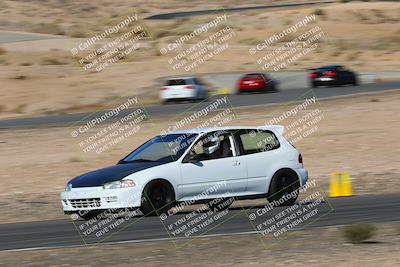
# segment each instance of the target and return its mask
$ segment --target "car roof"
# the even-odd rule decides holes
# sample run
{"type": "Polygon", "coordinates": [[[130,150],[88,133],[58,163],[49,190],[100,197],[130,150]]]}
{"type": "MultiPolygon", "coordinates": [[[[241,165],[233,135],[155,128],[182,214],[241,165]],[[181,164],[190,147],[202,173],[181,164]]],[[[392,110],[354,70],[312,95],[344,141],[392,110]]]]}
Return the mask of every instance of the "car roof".
{"type": "Polygon", "coordinates": [[[239,130],[243,129],[252,130],[270,130],[279,135],[283,134],[284,126],[278,125],[270,125],[268,126],[230,126],[222,127],[202,128],[196,128],[171,132],[171,134],[199,134],[212,132],[216,131],[231,130],[239,130]]]}
{"type": "Polygon", "coordinates": [[[316,68],[317,69],[326,69],[333,68],[342,67],[342,65],[328,65],[324,66],[316,68]]]}
{"type": "Polygon", "coordinates": [[[183,80],[189,79],[193,79],[196,77],[176,77],[174,78],[170,78],[166,79],[169,81],[170,80],[178,80],[185,79],[183,80]]]}

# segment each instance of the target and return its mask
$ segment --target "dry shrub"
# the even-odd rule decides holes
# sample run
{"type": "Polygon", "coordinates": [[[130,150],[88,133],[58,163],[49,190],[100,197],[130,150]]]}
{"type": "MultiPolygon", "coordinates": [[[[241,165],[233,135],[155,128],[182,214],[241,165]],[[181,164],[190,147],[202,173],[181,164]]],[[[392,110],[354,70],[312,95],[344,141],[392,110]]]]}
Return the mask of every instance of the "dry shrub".
{"type": "Polygon", "coordinates": [[[369,224],[353,224],[355,225],[350,225],[345,227],[344,232],[344,236],[349,242],[357,244],[362,243],[371,238],[374,234],[376,230],[377,229],[373,226],[369,224]]]}

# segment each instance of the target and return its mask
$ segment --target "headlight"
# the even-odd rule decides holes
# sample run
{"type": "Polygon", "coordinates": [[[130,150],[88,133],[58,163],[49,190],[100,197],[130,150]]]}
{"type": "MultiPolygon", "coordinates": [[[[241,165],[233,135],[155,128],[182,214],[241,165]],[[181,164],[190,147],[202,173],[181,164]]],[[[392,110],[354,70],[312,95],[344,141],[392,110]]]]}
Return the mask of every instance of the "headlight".
{"type": "Polygon", "coordinates": [[[134,181],[129,179],[125,179],[127,180],[114,181],[114,182],[107,183],[103,185],[103,189],[113,189],[128,188],[136,186],[136,185],[134,181]]]}
{"type": "Polygon", "coordinates": [[[66,188],[65,186],[65,191],[71,191],[72,188],[72,184],[67,184],[66,188]]]}

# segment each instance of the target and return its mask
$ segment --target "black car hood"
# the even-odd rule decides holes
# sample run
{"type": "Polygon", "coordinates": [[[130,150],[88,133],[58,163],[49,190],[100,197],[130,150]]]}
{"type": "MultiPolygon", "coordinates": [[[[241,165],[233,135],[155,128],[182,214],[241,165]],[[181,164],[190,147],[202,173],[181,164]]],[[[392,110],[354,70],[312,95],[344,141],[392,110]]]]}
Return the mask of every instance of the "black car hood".
{"type": "Polygon", "coordinates": [[[72,185],[72,188],[84,187],[101,186],[106,183],[120,180],[125,177],[133,173],[149,168],[160,165],[165,164],[161,162],[137,162],[133,163],[129,163],[119,164],[101,169],[86,173],[75,178],[68,182],[72,185]]]}

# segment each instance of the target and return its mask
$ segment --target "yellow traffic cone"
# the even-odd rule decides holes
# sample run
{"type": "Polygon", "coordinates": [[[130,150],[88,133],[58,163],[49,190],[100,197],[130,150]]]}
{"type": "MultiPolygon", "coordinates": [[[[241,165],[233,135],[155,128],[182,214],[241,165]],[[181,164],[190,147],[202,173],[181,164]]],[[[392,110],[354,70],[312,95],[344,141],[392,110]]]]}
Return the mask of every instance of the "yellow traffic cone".
{"type": "Polygon", "coordinates": [[[217,94],[222,95],[226,95],[230,94],[230,90],[227,88],[221,88],[217,90],[217,94]]]}
{"type": "Polygon", "coordinates": [[[342,172],[344,173],[333,173],[331,174],[330,185],[330,197],[348,197],[353,195],[352,188],[352,186],[349,174],[346,172],[342,172]]]}
{"type": "Polygon", "coordinates": [[[352,186],[349,174],[346,172],[342,174],[342,182],[341,180],[342,186],[342,196],[347,197],[351,196],[353,195],[352,190],[352,186]]]}
{"type": "Polygon", "coordinates": [[[341,196],[340,189],[340,174],[338,173],[333,173],[331,174],[330,185],[330,197],[339,197],[341,196]]]}

